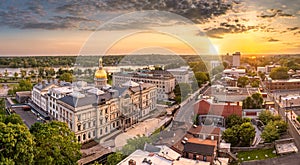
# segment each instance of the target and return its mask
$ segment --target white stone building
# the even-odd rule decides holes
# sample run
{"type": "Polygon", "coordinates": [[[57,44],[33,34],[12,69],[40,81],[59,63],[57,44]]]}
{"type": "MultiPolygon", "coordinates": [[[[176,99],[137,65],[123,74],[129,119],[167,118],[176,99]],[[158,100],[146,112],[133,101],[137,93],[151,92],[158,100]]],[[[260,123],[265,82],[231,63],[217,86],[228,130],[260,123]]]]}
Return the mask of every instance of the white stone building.
{"type": "Polygon", "coordinates": [[[166,100],[171,97],[171,95],[175,87],[175,78],[173,75],[166,71],[158,70],[150,70],[152,71],[146,70],[148,71],[134,72],[121,72],[113,74],[113,86],[120,86],[125,83],[129,81],[133,81],[138,83],[141,82],[153,84],[157,87],[157,99],[160,100],[166,100]]]}

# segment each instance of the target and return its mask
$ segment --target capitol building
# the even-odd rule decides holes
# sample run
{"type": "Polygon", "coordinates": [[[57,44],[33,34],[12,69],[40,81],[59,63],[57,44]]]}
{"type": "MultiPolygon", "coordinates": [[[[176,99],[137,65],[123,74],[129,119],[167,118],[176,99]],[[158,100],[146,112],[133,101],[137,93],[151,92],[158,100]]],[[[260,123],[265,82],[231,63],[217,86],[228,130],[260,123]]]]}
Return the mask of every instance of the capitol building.
{"type": "Polygon", "coordinates": [[[98,139],[117,130],[124,130],[147,117],[149,113],[156,109],[157,93],[157,86],[149,83],[141,82],[135,82],[130,80],[116,86],[110,86],[107,82],[107,72],[103,69],[102,58],[99,58],[99,67],[94,76],[94,84],[89,84],[83,81],[69,83],[57,81],[43,82],[35,85],[32,91],[32,104],[51,116],[52,120],[64,121],[75,134],[79,142],[83,143],[94,139],[98,139]]]}

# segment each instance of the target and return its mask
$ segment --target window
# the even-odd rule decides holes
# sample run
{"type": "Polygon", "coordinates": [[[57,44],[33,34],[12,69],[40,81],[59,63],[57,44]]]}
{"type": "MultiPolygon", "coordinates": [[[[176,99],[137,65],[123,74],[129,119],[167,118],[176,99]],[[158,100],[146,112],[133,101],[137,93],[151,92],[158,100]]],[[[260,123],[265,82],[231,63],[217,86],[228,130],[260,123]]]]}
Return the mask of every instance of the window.
{"type": "Polygon", "coordinates": [[[203,156],[203,161],[207,161],[207,157],[205,156],[203,156]]]}
{"type": "Polygon", "coordinates": [[[84,133],[83,135],[83,140],[87,139],[86,138],[86,135],[84,133]]]}
{"type": "Polygon", "coordinates": [[[81,125],[78,125],[78,126],[77,130],[80,131],[81,129],[81,125]]]}
{"type": "Polygon", "coordinates": [[[88,139],[92,138],[91,137],[91,132],[89,132],[88,135],[88,139]]]}
{"type": "Polygon", "coordinates": [[[83,130],[87,129],[86,128],[86,123],[84,123],[83,126],[83,130]]]}
{"type": "Polygon", "coordinates": [[[79,135],[78,138],[79,143],[81,139],[79,135]]]}
{"type": "Polygon", "coordinates": [[[95,133],[96,134],[94,129],[93,133],[93,137],[95,137],[95,133]]]}
{"type": "Polygon", "coordinates": [[[105,129],[105,133],[107,133],[108,132],[108,128],[106,127],[105,129]]]}
{"type": "Polygon", "coordinates": [[[94,119],[93,124],[93,126],[96,126],[96,121],[94,119]]]}
{"type": "Polygon", "coordinates": [[[100,129],[100,135],[102,135],[102,129],[100,129]]]}

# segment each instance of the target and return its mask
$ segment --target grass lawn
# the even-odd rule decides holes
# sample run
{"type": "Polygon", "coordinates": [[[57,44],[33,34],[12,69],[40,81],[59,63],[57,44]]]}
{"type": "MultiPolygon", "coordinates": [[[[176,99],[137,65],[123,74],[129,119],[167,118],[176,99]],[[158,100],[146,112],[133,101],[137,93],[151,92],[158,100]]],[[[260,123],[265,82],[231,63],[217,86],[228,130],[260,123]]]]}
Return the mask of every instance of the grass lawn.
{"type": "Polygon", "coordinates": [[[245,151],[238,152],[237,157],[238,158],[240,162],[254,160],[261,160],[271,158],[273,158],[277,156],[276,153],[273,153],[274,149],[261,149],[261,150],[245,151]]]}

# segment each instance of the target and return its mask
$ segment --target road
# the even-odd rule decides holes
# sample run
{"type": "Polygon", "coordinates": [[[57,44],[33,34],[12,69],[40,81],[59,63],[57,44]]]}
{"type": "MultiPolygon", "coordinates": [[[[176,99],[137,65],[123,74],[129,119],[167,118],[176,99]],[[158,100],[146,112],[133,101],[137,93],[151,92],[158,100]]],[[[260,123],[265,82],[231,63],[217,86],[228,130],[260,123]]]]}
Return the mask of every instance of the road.
{"type": "Polygon", "coordinates": [[[29,111],[25,111],[21,108],[14,108],[14,110],[19,116],[20,114],[20,116],[25,124],[26,124],[26,125],[29,129],[31,126],[32,125],[37,122],[38,122],[37,117],[33,112],[29,111]]]}
{"type": "Polygon", "coordinates": [[[196,102],[196,98],[198,95],[199,91],[201,91],[203,89],[202,93],[208,93],[206,92],[210,90],[210,87],[204,88],[206,87],[202,87],[194,93],[189,96],[191,97],[188,98],[182,103],[180,108],[175,116],[174,121],[186,122],[184,123],[193,125],[194,111],[194,105],[196,102]]]}

